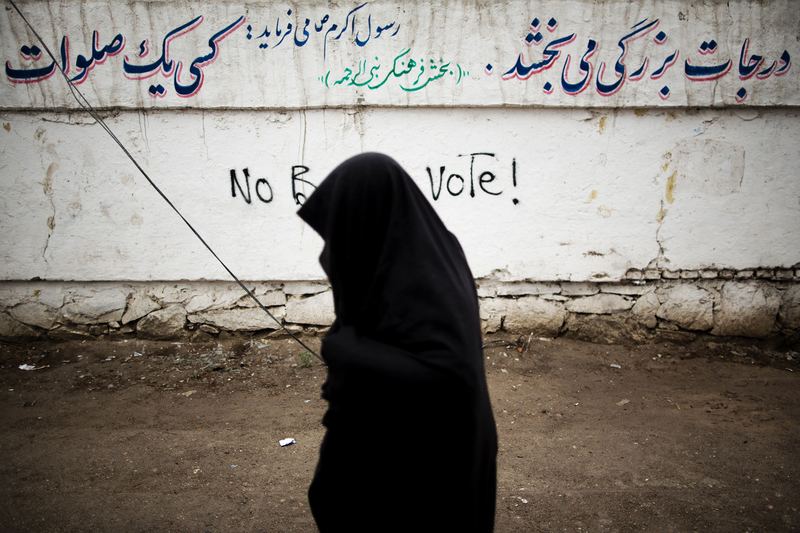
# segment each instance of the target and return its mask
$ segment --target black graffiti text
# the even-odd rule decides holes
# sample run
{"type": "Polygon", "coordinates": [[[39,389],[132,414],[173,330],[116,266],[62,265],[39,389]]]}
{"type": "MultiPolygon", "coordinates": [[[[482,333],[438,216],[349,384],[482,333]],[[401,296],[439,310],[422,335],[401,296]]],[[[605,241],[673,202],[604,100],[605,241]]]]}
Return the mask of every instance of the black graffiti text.
{"type": "Polygon", "coordinates": [[[292,195],[296,205],[301,205],[306,201],[307,197],[310,193],[306,191],[305,186],[307,185],[311,187],[312,191],[316,189],[315,185],[305,179],[299,177],[309,172],[309,167],[302,165],[293,165],[291,168],[291,175],[292,195]],[[300,186],[300,190],[298,190],[298,185],[300,186]]]}
{"type": "MultiPolygon", "coordinates": [[[[429,165],[426,169],[431,188],[431,194],[434,201],[439,199],[443,191],[453,197],[464,195],[474,198],[479,195],[499,196],[503,194],[502,175],[497,171],[498,165],[498,159],[494,153],[486,152],[475,152],[467,154],[461,154],[457,157],[469,157],[469,168],[462,166],[455,168],[444,165],[439,166],[437,174],[429,165]]],[[[511,186],[515,188],[517,184],[516,173],[516,159],[512,158],[510,165],[510,172],[511,186]]],[[[511,199],[515,205],[520,201],[516,198],[511,199]]]]}
{"type": "MultiPolygon", "coordinates": [[[[238,189],[239,193],[248,205],[252,203],[252,194],[249,169],[245,167],[242,171],[245,183],[244,188],[239,180],[235,169],[230,169],[231,191],[232,197],[236,198],[238,189]]],[[[256,197],[263,203],[269,203],[273,200],[274,196],[272,188],[269,182],[266,178],[258,178],[254,183],[254,189],[256,197]]]]}
{"type": "MultiPolygon", "coordinates": [[[[236,169],[230,169],[230,190],[232,198],[240,197],[247,204],[252,204],[255,199],[265,204],[271,203],[275,195],[273,188],[268,178],[262,177],[251,181],[249,168],[243,168],[240,176],[236,169]]],[[[289,176],[291,183],[291,194],[296,205],[302,205],[310,194],[316,189],[316,185],[307,179],[302,177],[310,171],[309,167],[301,164],[291,166],[289,176]]]]}

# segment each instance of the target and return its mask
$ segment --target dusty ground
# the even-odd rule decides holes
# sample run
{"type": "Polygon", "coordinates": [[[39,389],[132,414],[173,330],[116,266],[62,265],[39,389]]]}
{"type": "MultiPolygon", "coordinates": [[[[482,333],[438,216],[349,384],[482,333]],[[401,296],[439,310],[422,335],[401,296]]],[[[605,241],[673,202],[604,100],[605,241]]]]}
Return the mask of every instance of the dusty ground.
{"type": "MultiPolygon", "coordinates": [[[[318,393],[326,371],[286,339],[232,339],[207,345],[137,341],[79,341],[57,344],[0,345],[0,453],[0,530],[9,531],[315,531],[305,496],[322,434],[319,422],[325,406],[318,393]],[[294,436],[296,445],[280,448],[278,439],[294,436]],[[32,364],[37,370],[19,370],[19,364],[32,364]]],[[[523,354],[496,336],[486,348],[489,380],[500,438],[496,531],[800,531],[800,370],[798,353],[753,346],[699,341],[690,345],[604,346],[569,340],[534,340],[523,354]]],[[[368,434],[352,446],[370,446],[368,434]]]]}

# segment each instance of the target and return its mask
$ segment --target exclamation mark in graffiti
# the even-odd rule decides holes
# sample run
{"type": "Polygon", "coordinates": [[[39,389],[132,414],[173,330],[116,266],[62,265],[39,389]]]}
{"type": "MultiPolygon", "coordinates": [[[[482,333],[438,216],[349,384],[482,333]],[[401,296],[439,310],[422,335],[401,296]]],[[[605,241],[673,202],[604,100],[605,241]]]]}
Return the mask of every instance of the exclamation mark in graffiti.
{"type": "MultiPolygon", "coordinates": [[[[515,187],[517,186],[516,165],[516,160],[514,157],[512,160],[512,186],[515,187]]],[[[519,199],[515,197],[511,199],[514,205],[520,204],[519,203],[519,199]]]]}

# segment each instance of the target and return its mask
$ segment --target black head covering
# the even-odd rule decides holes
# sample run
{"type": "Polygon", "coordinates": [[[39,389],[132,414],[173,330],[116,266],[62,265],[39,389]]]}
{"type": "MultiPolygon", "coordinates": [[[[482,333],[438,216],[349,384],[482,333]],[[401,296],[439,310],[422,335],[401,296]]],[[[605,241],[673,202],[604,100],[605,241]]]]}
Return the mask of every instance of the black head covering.
{"type": "Polygon", "coordinates": [[[333,289],[336,319],[322,346],[322,356],[328,364],[328,376],[322,395],[330,404],[323,421],[328,429],[320,451],[320,461],[309,493],[312,510],[321,531],[341,531],[442,528],[454,531],[491,531],[494,517],[496,433],[485,380],[475,284],[461,247],[406,172],[391,157],[369,152],[347,160],[330,173],[297,213],[326,241],[320,260],[333,289]],[[349,448],[345,443],[366,430],[371,449],[349,448]],[[354,517],[342,521],[351,498],[361,499],[354,517]],[[392,516],[392,528],[381,522],[381,516],[392,516]],[[376,487],[384,487],[380,499],[374,498],[376,487]]]}
{"type": "Polygon", "coordinates": [[[338,326],[352,326],[361,335],[404,349],[415,355],[425,354],[424,362],[460,378],[473,387],[483,375],[479,316],[473,278],[458,240],[449,232],[422,193],[398,163],[384,154],[365,153],[347,160],[330,173],[299,211],[298,215],[320,234],[326,243],[320,261],[332,286],[338,326]]]}

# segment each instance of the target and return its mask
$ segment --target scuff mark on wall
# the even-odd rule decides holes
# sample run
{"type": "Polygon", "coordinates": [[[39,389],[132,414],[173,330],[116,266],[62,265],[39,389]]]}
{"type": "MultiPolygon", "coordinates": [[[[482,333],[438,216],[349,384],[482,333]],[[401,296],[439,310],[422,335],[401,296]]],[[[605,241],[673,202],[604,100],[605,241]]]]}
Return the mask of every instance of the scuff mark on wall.
{"type": "MultiPolygon", "coordinates": [[[[677,175],[677,171],[673,171],[671,175],[667,179],[665,190],[665,198],[668,204],[672,204],[674,201],[674,194],[676,183],[677,175]]],[[[663,205],[662,208],[663,211],[663,205]]]]}
{"type": "Polygon", "coordinates": [[[662,171],[666,172],[669,167],[672,157],[672,153],[668,151],[668,152],[665,153],[663,157],[664,161],[661,167],[662,171]]]}
{"type": "Polygon", "coordinates": [[[666,211],[663,206],[663,201],[661,201],[661,206],[656,216],[656,221],[660,224],[662,223],[667,213],[667,209],[666,211]]]}
{"type": "Polygon", "coordinates": [[[703,139],[687,139],[678,144],[675,149],[676,172],[681,176],[682,189],[695,196],[714,196],[740,193],[745,167],[745,150],[739,145],[715,139],[705,138],[703,139]]]}
{"type": "Polygon", "coordinates": [[[602,206],[598,206],[597,211],[598,214],[605,218],[608,218],[612,216],[614,209],[604,205],[600,205],[602,206]]]}

